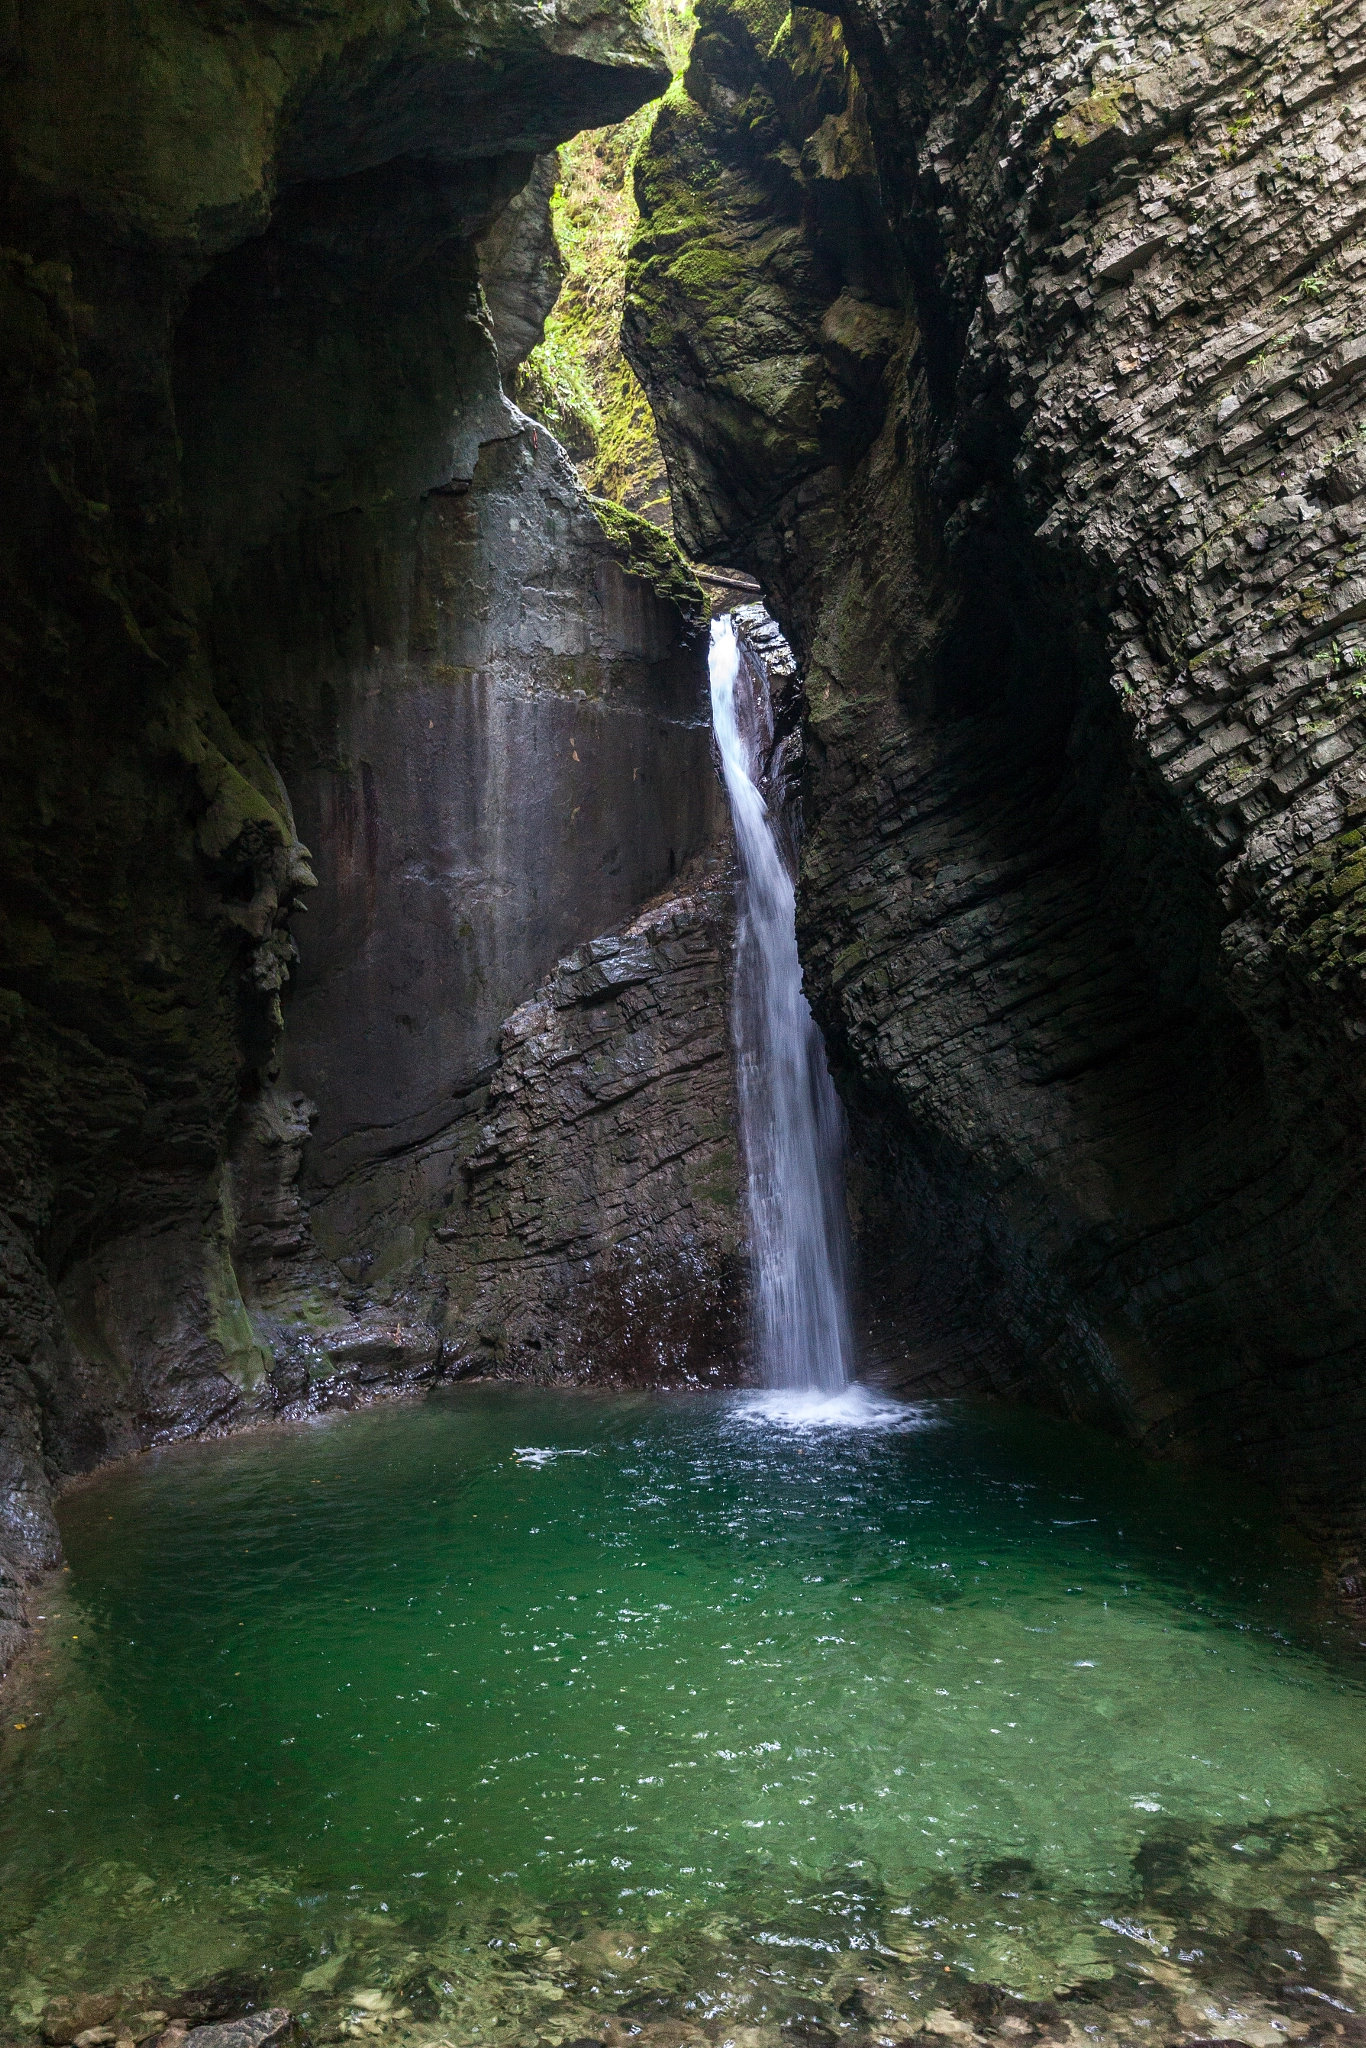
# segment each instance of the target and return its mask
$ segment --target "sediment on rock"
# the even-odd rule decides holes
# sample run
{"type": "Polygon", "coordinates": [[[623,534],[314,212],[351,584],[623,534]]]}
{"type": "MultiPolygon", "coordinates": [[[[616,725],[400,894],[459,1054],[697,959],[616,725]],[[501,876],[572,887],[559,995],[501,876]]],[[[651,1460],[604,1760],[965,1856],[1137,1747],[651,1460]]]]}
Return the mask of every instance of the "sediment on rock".
{"type": "Polygon", "coordinates": [[[1011,1391],[1105,1423],[1155,1449],[1236,1463],[1278,1483],[1350,1553],[1361,1526],[1366,1314],[1357,1248],[1362,1240],[1362,745],[1357,699],[1362,420],[1366,51],[1357,12],[1200,4],[1165,19],[1138,5],[1006,15],[843,1],[834,17],[705,0],[685,90],[672,93],[637,172],[642,218],[628,282],[626,342],[656,410],[684,544],[759,576],[800,656],[811,700],[800,933],[810,984],[853,1112],[863,1244],[887,1322],[908,1321],[902,1368],[913,1383],[1011,1391]]]}

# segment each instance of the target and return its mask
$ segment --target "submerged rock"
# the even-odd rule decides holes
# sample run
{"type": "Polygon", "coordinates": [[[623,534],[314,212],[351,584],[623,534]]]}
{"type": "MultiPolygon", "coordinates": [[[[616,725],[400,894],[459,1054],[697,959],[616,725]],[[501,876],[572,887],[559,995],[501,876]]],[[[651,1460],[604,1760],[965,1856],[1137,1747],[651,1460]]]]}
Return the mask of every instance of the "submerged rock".
{"type": "Polygon", "coordinates": [[[272,2008],[236,2019],[192,2027],[184,2037],[186,2048],[285,2048],[300,2038],[300,2029],[292,2013],[284,2008],[272,2008]]]}
{"type": "MultiPolygon", "coordinates": [[[[42,2039],[54,2048],[69,2048],[81,2034],[108,2026],[122,2010],[122,2000],[117,1991],[70,1996],[57,1996],[44,2009],[41,2022],[42,2039]]],[[[111,2031],[108,2038],[112,2040],[115,2036],[111,2031]]]]}

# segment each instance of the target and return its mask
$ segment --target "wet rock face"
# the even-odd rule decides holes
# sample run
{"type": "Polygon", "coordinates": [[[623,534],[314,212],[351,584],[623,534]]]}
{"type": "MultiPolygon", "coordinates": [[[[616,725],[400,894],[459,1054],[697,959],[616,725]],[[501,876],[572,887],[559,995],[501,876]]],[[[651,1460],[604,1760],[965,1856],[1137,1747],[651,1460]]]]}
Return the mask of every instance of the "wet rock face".
{"type": "Polygon", "coordinates": [[[452,1102],[488,1076],[503,1021],[569,944],[612,926],[667,882],[723,823],[724,806],[710,766],[704,635],[641,578],[627,571],[554,440],[501,401],[468,483],[432,493],[417,512],[380,528],[353,520],[295,537],[246,566],[219,621],[222,668],[233,677],[234,700],[258,707],[319,876],[296,940],[300,957],[286,996],[283,1078],[315,1103],[307,1181],[332,1185],[362,1159],[429,1135],[453,1116],[452,1102]],[[292,584],[323,587],[329,596],[301,619],[284,600],[292,584]]]}
{"type": "Polygon", "coordinates": [[[475,1125],[461,1132],[453,1159],[450,1207],[435,1228],[428,1264],[445,1285],[445,1341],[452,1365],[629,1382],[730,1381],[742,1372],[747,1348],[747,1290],[728,1002],[734,943],[734,883],[729,861],[710,855],[684,881],[621,930],[577,948],[503,1028],[498,1067],[475,1125]]]}
{"type": "Polygon", "coordinates": [[[1106,6],[1012,12],[844,1],[836,26],[799,10],[783,27],[752,6],[704,6],[694,68],[644,162],[627,332],[660,419],[687,540],[762,576],[805,665],[812,705],[801,935],[814,997],[836,1050],[860,1139],[857,1182],[875,1290],[912,1320],[922,1384],[1011,1387],[1170,1449],[1233,1460],[1288,1484],[1322,1516],[1360,1526],[1366,1317],[1362,1285],[1362,729],[1357,715],[1360,374],[1366,48],[1354,9],[1106,6]],[[871,271],[872,229],[841,243],[826,224],[854,191],[896,253],[871,271]]]}
{"type": "Polygon", "coordinates": [[[490,1065],[405,1142],[355,1144],[344,1169],[323,1182],[309,1161],[314,1103],[282,1088],[263,1096],[230,1169],[238,1226],[234,1256],[257,1342],[267,1350],[270,1405],[287,1414],[363,1399],[375,1391],[475,1373],[611,1383],[724,1383],[744,1374],[747,1350],[747,1273],[728,1006],[734,939],[734,882],[728,854],[707,852],[632,919],[575,947],[502,1023],[490,1065]]]}
{"type": "Polygon", "coordinates": [[[630,914],[705,837],[715,805],[698,722],[702,657],[680,563],[670,590],[597,520],[557,454],[503,399],[498,367],[532,339],[552,288],[544,212],[546,155],[579,127],[621,119],[667,80],[628,11],[506,7],[432,15],[425,2],[265,12],[160,1],[135,27],[39,6],[3,29],[8,220],[0,280],[4,449],[0,485],[7,803],[0,824],[0,1664],[11,1641],[23,1578],[55,1556],[52,1480],[170,1433],[228,1424],[286,1399],[280,1360],[250,1303],[309,1246],[307,1133],[422,1129],[494,1062],[498,1024],[570,944],[630,914]],[[318,905],[291,1039],[282,1008],[298,958],[290,920],[310,890],[318,905]],[[400,1010],[437,986],[436,1031],[413,1047],[400,1010]],[[552,902],[533,912],[522,869],[553,860],[552,902]],[[358,942],[370,977],[347,979],[344,953],[358,942]],[[658,750],[668,785],[633,775],[658,750]],[[505,857],[513,888],[502,900],[488,881],[505,857]]]}

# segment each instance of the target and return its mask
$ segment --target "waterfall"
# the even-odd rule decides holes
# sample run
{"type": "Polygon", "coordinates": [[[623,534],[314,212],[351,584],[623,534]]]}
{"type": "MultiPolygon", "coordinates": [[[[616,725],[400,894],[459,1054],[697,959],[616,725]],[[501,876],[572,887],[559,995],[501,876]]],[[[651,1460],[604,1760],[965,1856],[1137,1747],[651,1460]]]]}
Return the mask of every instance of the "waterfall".
{"type": "Polygon", "coordinates": [[[724,616],[711,627],[710,678],[713,725],[731,808],[741,875],[733,1023],[737,1051],[739,1112],[746,1167],[755,1268],[757,1357],[764,1384],[772,1388],[833,1392],[848,1381],[852,1350],[847,1298],[847,1227],[843,1198],[844,1123],[825,1060],[824,1045],[805,998],[796,940],[794,887],[766,803],[755,782],[736,697],[744,673],[733,622],[724,616]]]}

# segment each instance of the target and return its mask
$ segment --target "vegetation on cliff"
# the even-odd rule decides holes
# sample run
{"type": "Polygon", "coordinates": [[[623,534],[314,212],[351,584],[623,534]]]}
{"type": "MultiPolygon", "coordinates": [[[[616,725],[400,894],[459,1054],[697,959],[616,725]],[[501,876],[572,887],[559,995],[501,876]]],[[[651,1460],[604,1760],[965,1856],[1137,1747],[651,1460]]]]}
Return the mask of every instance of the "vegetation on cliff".
{"type": "MultiPolygon", "coordinates": [[[[567,447],[588,490],[670,530],[672,519],[667,476],[648,401],[620,346],[626,255],[638,221],[632,181],[635,159],[652,126],[660,103],[656,100],[618,124],[582,133],[559,149],[561,176],[552,201],[555,235],[566,274],[560,296],[545,325],[545,335],[519,372],[513,395],[525,410],[544,421],[567,447]]],[[[686,63],[695,23],[690,0],[647,0],[645,15],[676,76],[686,63]]]]}
{"type": "Polygon", "coordinates": [[[1266,1476],[1339,1545],[1342,1591],[1360,1599],[1366,1302],[1360,1266],[1366,868],[1357,641],[1366,613],[1366,471],[1355,453],[1366,407],[1361,109],[1337,84],[1366,59],[1360,16],[1208,0],[1160,21],[1124,0],[1097,36],[1095,11],[1026,10],[985,29],[977,10],[840,0],[839,40],[806,8],[775,32],[759,0],[701,0],[685,88],[672,89],[636,170],[640,223],[627,274],[626,347],[655,405],[683,545],[756,573],[805,670],[810,712],[799,920],[805,983],[852,1104],[865,1277],[925,1334],[940,1331],[967,1372],[1183,1455],[1218,1458],[1266,1476]]]}
{"type": "Polygon", "coordinates": [[[709,600],[694,570],[674,540],[654,522],[603,496],[595,496],[591,501],[600,526],[621,553],[626,567],[651,585],[661,597],[673,603],[693,631],[704,625],[710,616],[709,600]]]}
{"type": "MultiPolygon", "coordinates": [[[[237,1173],[274,1085],[293,953],[288,919],[311,878],[291,809],[302,763],[337,761],[321,771],[346,800],[352,771],[335,747],[337,701],[354,645],[367,662],[404,619],[418,527],[456,516],[490,438],[506,424],[475,254],[522,179],[584,122],[615,123],[669,83],[633,6],[478,5],[432,12],[425,0],[286,10],[266,27],[236,8],[157,1],[135,21],[39,2],[0,31],[6,95],[7,252],[0,265],[0,684],[7,812],[0,826],[0,1666],[21,1642],[24,1580],[55,1561],[52,1480],[163,1436],[238,1417],[312,1381],[290,1365],[266,1392],[248,1328],[255,1163],[237,1173]]],[[[260,1169],[271,1215],[298,1217],[294,1193],[281,1194],[274,1167],[291,1151],[275,1128],[248,1147],[260,1169]]],[[[584,507],[571,512],[595,571],[602,554],[584,507]]],[[[307,1120],[294,1097],[273,1118],[302,1134],[307,1120]]]]}

